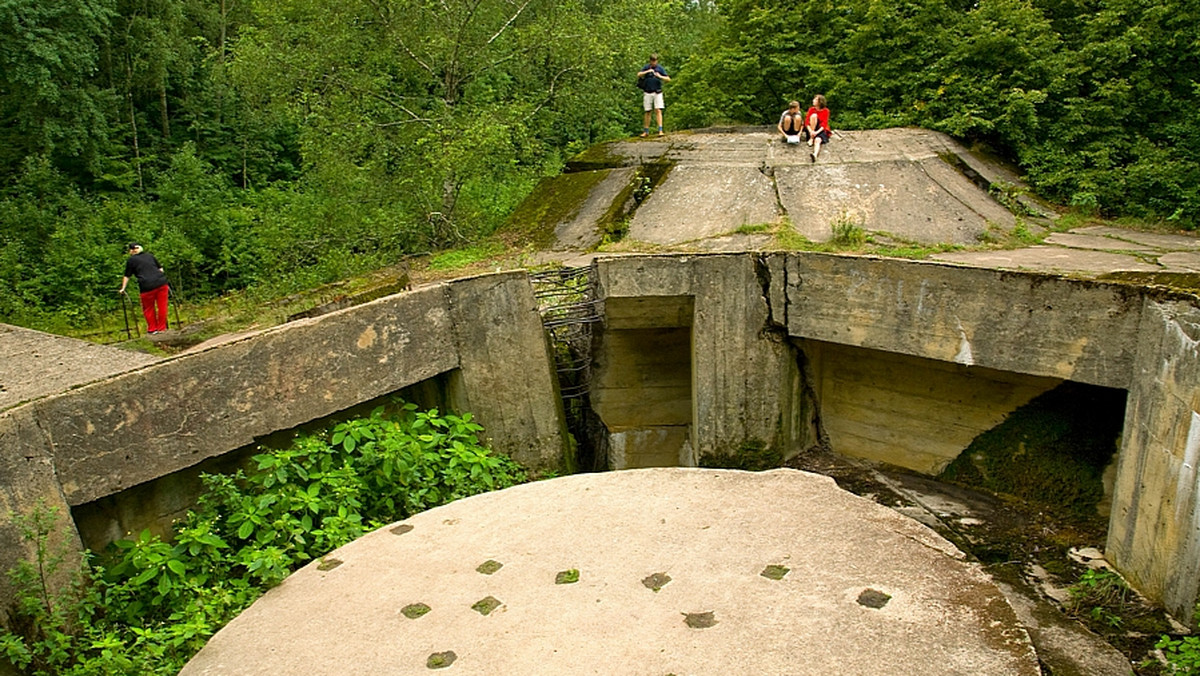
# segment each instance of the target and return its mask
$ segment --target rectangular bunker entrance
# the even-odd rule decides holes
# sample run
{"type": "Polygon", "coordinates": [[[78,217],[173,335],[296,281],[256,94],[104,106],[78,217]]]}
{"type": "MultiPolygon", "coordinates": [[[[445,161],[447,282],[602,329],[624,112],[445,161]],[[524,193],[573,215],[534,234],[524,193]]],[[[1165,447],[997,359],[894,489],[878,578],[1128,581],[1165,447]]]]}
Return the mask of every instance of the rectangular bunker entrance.
{"type": "Polygon", "coordinates": [[[610,469],[696,465],[691,443],[693,419],[692,334],[694,299],[690,296],[611,298],[605,301],[604,326],[596,334],[593,356],[592,408],[607,430],[608,464],[610,469]]]}

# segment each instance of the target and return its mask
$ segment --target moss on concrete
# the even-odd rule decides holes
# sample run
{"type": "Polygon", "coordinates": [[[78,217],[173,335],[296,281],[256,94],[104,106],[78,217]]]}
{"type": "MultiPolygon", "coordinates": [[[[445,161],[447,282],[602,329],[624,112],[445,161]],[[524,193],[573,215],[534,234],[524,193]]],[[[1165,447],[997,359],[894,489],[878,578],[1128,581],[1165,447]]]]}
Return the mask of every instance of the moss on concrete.
{"type": "Polygon", "coordinates": [[[623,167],[628,165],[628,158],[613,151],[618,141],[611,141],[595,145],[569,159],[566,166],[566,172],[582,172],[623,167]]]}
{"type": "Polygon", "coordinates": [[[1099,275],[1098,280],[1129,283],[1141,285],[1164,287],[1177,291],[1188,293],[1200,292],[1200,273],[1190,272],[1156,272],[1118,271],[1099,275]]]}
{"type": "Polygon", "coordinates": [[[402,608],[401,612],[406,618],[413,619],[419,618],[430,612],[431,607],[423,603],[413,603],[402,608]]]}
{"type": "Polygon", "coordinates": [[[517,208],[502,227],[500,231],[520,234],[537,247],[548,247],[555,242],[555,229],[559,224],[568,222],[577,216],[593,189],[597,187],[610,172],[605,170],[563,174],[543,179],[517,208]]]}
{"type": "Polygon", "coordinates": [[[771,447],[761,440],[753,439],[744,442],[735,449],[724,452],[716,452],[705,454],[700,458],[699,465],[707,468],[736,469],[752,471],[758,471],[777,468],[782,466],[784,458],[782,453],[779,449],[771,447]]]}
{"type": "Polygon", "coordinates": [[[557,573],[555,580],[555,584],[572,584],[578,582],[579,578],[579,569],[568,569],[557,573]]]}
{"type": "Polygon", "coordinates": [[[1088,519],[1096,517],[1096,508],[1104,493],[1102,473],[1114,454],[1123,423],[1126,396],[1125,391],[1067,382],[1014,411],[1004,422],[978,436],[940,475],[940,479],[1019,498],[1054,511],[1061,516],[1088,519]]]}
{"type": "Polygon", "coordinates": [[[780,565],[772,564],[767,566],[766,566],[760,574],[763,577],[776,581],[781,580],[790,572],[790,568],[780,565]]]}

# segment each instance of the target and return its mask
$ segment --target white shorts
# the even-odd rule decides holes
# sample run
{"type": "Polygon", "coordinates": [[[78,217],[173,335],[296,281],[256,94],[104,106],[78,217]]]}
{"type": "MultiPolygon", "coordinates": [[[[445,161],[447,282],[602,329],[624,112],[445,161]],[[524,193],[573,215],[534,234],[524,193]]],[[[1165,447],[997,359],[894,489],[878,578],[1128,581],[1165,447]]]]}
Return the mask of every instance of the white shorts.
{"type": "Polygon", "coordinates": [[[661,91],[659,92],[644,92],[643,103],[644,111],[648,112],[655,109],[664,109],[663,95],[661,91]]]}

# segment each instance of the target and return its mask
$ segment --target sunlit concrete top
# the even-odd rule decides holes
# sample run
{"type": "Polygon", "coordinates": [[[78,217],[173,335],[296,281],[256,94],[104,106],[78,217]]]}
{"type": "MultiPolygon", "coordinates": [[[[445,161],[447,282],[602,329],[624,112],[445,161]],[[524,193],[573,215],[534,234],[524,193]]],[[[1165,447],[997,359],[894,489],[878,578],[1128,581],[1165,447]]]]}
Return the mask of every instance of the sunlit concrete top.
{"type": "Polygon", "coordinates": [[[153,356],[4,324],[0,324],[0,411],[42,396],[61,392],[76,386],[135,369],[159,359],[153,356]]]}
{"type": "Polygon", "coordinates": [[[974,674],[1038,674],[1037,660],[1010,607],[992,583],[948,542],[914,520],[841,490],[827,478],[790,469],[759,473],[690,469],[651,469],[565,477],[462,500],[376,531],[295,573],[220,631],[180,674],[184,676],[256,674],[422,674],[436,668],[459,674],[974,674]],[[418,603],[429,607],[427,615],[407,617],[418,603]],[[577,582],[555,579],[574,569],[577,582]]]}

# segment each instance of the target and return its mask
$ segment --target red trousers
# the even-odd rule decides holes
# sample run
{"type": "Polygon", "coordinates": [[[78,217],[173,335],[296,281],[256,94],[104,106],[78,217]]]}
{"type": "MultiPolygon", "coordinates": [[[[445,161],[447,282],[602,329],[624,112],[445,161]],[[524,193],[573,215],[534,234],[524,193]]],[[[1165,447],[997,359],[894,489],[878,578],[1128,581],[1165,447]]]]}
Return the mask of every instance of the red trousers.
{"type": "Polygon", "coordinates": [[[144,316],[146,320],[148,332],[152,333],[167,330],[167,318],[169,286],[165,285],[139,294],[144,316]]]}

